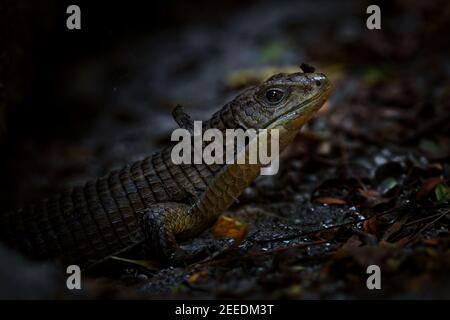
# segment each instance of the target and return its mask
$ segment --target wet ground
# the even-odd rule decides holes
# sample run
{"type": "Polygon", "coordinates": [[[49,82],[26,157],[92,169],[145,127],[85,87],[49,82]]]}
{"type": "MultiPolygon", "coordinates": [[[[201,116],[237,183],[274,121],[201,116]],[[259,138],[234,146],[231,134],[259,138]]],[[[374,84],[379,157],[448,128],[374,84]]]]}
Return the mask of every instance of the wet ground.
{"type": "Polygon", "coordinates": [[[92,271],[91,296],[102,295],[95,288],[107,284],[113,297],[126,286],[127,292],[119,297],[178,298],[450,298],[449,270],[450,170],[450,86],[449,44],[442,40],[449,28],[448,4],[444,2],[427,3],[395,1],[383,9],[383,30],[369,32],[365,27],[365,3],[324,1],[309,2],[258,2],[228,10],[226,19],[195,21],[129,40],[107,52],[103,52],[64,70],[70,77],[64,77],[58,87],[65,95],[57,114],[70,114],[56,119],[67,121],[69,128],[50,138],[36,139],[32,132],[24,132],[3,163],[2,203],[8,208],[41,198],[51,192],[75,185],[142,158],[163,145],[176,125],[170,115],[171,108],[179,102],[196,119],[205,119],[244,87],[263,80],[273,73],[285,70],[299,70],[300,63],[306,61],[331,78],[335,88],[329,101],[283,154],[280,173],[275,176],[260,177],[244,193],[220,222],[228,230],[236,228],[241,236],[230,240],[220,238],[214,228],[185,246],[189,249],[208,247],[211,258],[189,266],[155,270],[152,262],[112,260],[92,271]],[[372,264],[380,265],[382,272],[382,290],[368,290],[366,267],[372,264]],[[230,247],[218,256],[213,253],[225,245],[230,247]]]}

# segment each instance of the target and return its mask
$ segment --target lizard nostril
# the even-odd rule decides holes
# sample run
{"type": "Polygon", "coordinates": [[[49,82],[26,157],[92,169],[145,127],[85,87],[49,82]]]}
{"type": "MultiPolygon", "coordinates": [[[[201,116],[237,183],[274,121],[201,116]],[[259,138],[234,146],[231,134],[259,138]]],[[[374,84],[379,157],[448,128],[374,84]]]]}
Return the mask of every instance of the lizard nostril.
{"type": "Polygon", "coordinates": [[[315,82],[316,86],[320,87],[322,84],[323,83],[319,80],[316,80],[315,82]]]}

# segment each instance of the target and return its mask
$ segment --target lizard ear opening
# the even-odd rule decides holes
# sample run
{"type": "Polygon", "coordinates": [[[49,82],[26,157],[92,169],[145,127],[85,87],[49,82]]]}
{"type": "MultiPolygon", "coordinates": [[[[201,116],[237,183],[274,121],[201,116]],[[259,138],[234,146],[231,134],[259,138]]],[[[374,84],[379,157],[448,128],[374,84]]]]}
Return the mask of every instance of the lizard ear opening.
{"type": "Polygon", "coordinates": [[[185,112],[183,107],[181,105],[177,105],[172,112],[172,115],[174,119],[180,127],[181,128],[188,130],[191,134],[194,134],[194,122],[190,115],[185,112]]]}

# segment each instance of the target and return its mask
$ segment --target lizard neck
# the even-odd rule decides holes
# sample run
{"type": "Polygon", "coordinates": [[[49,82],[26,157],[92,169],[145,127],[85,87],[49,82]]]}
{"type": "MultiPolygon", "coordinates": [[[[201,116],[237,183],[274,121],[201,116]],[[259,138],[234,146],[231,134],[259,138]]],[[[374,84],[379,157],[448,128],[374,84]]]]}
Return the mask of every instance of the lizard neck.
{"type": "MultiPolygon", "coordinates": [[[[258,133],[256,138],[250,141],[245,148],[235,155],[235,162],[224,164],[214,177],[195,205],[191,208],[191,212],[207,217],[206,221],[210,224],[216,220],[219,216],[233,204],[242,193],[256,178],[259,174],[262,166],[261,163],[251,164],[249,160],[250,150],[257,150],[253,144],[257,144],[260,137],[260,133],[258,133]],[[238,161],[236,160],[244,158],[244,161],[238,161]]],[[[297,133],[295,130],[289,130],[283,127],[278,128],[279,138],[279,143],[280,151],[284,149],[294,138],[297,133]]],[[[267,140],[268,146],[270,150],[271,139],[269,137],[267,140]]]]}

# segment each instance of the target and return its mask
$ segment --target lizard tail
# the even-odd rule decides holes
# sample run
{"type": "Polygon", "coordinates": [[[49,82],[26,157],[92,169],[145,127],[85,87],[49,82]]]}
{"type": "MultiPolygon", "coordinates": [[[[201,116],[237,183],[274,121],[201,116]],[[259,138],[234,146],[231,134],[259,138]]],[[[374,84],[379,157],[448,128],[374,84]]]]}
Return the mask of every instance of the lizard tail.
{"type": "Polygon", "coordinates": [[[120,171],[113,171],[107,176],[94,181],[87,182],[84,186],[71,189],[19,210],[7,212],[0,216],[0,239],[10,246],[17,249],[32,258],[45,259],[57,259],[64,263],[73,263],[83,265],[88,265],[118,252],[134,243],[139,242],[141,233],[137,212],[144,206],[131,186],[130,169],[128,166],[120,171]]]}

